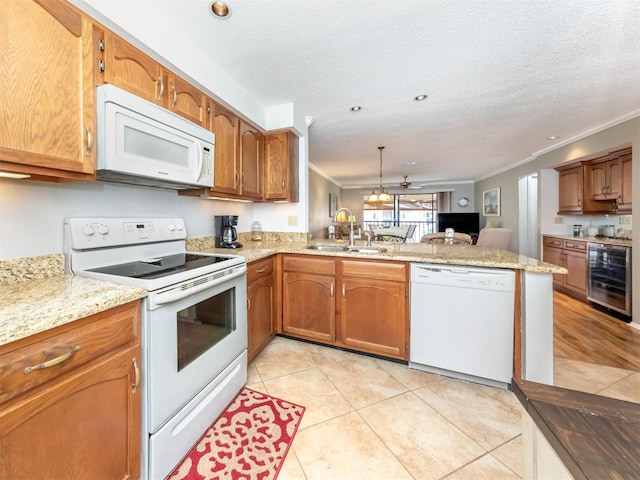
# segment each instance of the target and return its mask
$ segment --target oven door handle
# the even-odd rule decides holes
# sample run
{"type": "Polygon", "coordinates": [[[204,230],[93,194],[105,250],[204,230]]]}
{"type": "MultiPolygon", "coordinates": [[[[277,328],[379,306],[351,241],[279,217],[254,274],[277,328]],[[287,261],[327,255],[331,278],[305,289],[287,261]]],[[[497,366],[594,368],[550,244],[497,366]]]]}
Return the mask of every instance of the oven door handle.
{"type": "Polygon", "coordinates": [[[169,291],[153,294],[153,303],[157,305],[162,305],[178,301],[197,293],[225,283],[236,278],[243,276],[247,270],[246,266],[244,266],[227,275],[224,275],[214,280],[203,283],[190,288],[183,289],[179,287],[175,287],[169,291]]]}

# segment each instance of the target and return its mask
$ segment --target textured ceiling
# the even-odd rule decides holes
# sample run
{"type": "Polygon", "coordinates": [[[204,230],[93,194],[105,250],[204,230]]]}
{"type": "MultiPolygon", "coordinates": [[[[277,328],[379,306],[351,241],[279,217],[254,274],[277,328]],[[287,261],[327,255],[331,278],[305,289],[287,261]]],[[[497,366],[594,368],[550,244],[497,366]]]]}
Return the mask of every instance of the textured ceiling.
{"type": "Polygon", "coordinates": [[[148,0],[151,5],[173,22],[187,37],[210,53],[212,59],[265,104],[294,102],[301,115],[314,117],[309,139],[309,162],[345,187],[377,183],[379,163],[378,145],[384,145],[384,184],[400,183],[404,174],[414,183],[476,180],[531,157],[532,153],[621,117],[640,114],[640,2],[636,0],[607,1],[573,0],[444,1],[412,0],[227,0],[233,14],[223,21],[210,15],[207,0],[148,0]],[[417,102],[412,99],[422,93],[430,95],[427,101],[417,102]],[[363,106],[359,113],[349,111],[354,104],[363,106]],[[400,164],[409,160],[417,162],[413,167],[400,164]]]}

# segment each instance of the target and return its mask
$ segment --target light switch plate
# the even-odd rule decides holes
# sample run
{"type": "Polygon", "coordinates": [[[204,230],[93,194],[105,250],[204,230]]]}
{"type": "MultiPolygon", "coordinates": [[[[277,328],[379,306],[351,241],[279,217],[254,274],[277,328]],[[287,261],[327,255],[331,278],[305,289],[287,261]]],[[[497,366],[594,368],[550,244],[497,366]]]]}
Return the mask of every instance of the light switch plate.
{"type": "Polygon", "coordinates": [[[631,223],[631,215],[621,215],[619,218],[619,224],[624,225],[630,225],[631,223]]]}
{"type": "Polygon", "coordinates": [[[294,215],[292,216],[288,216],[288,226],[297,226],[298,224],[298,217],[294,215]]]}

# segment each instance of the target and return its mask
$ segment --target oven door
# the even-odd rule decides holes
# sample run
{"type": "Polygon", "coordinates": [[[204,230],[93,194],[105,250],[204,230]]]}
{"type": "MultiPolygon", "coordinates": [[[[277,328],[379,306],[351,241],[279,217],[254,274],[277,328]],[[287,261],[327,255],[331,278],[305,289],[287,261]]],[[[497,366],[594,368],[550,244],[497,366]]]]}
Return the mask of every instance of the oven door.
{"type": "Polygon", "coordinates": [[[149,309],[144,333],[147,347],[146,359],[147,383],[147,432],[153,434],[183,406],[209,384],[228,366],[247,349],[246,286],[246,265],[232,268],[231,273],[223,274],[219,272],[181,283],[150,293],[147,304],[149,309]]]}

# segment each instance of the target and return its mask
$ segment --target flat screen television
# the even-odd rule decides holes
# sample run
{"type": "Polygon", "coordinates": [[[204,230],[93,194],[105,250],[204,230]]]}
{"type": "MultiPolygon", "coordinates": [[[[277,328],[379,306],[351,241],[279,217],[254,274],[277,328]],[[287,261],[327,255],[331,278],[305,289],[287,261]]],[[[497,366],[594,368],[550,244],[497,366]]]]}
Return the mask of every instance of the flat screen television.
{"type": "Polygon", "coordinates": [[[453,228],[455,232],[477,235],[479,232],[479,215],[478,211],[473,213],[438,213],[437,218],[438,232],[444,232],[446,228],[453,228]]]}

